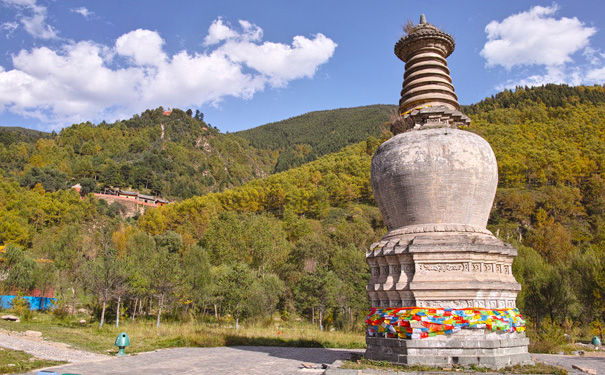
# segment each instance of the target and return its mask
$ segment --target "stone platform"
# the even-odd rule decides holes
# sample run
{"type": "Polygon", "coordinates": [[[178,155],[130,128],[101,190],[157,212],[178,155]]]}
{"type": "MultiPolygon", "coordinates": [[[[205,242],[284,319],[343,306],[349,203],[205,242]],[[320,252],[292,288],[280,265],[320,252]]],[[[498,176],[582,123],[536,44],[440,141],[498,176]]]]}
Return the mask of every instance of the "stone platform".
{"type": "Polygon", "coordinates": [[[519,364],[523,365],[532,364],[527,348],[530,340],[522,333],[504,333],[486,332],[482,330],[464,330],[447,336],[439,336],[420,339],[405,339],[378,337],[366,337],[367,349],[365,355],[366,359],[385,361],[411,366],[419,365],[440,367],[456,365],[473,365],[498,369],[505,367],[519,364]]]}

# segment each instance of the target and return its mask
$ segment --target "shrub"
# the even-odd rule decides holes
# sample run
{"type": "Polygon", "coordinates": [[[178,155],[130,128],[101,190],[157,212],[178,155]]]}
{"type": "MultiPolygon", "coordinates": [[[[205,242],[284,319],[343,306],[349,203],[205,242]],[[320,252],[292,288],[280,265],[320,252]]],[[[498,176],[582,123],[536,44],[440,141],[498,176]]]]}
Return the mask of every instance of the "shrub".
{"type": "Polygon", "coordinates": [[[560,327],[552,322],[549,318],[545,318],[541,323],[536,331],[531,330],[529,331],[530,343],[530,351],[540,353],[556,353],[561,351],[563,345],[567,343],[564,330],[560,327]]]}

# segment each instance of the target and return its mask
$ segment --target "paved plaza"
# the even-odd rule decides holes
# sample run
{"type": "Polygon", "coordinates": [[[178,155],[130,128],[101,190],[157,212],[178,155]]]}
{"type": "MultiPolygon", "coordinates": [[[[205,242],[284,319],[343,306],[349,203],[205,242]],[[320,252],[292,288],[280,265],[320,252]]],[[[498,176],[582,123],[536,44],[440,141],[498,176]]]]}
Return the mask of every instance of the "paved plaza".
{"type": "MultiPolygon", "coordinates": [[[[111,357],[90,362],[74,363],[51,368],[46,371],[55,371],[60,374],[104,375],[109,374],[144,374],[165,375],[188,374],[218,374],[249,375],[307,374],[346,375],[395,375],[395,372],[372,370],[323,369],[322,365],[334,366],[339,361],[345,360],[356,354],[363,354],[364,350],[360,349],[289,348],[272,347],[240,346],[242,347],[185,348],[165,349],[123,357],[111,357]]],[[[596,371],[598,375],[605,375],[605,357],[591,357],[535,354],[531,354],[532,359],[565,368],[569,374],[587,374],[572,366],[578,366],[596,371]]],[[[469,374],[465,372],[442,371],[444,372],[402,372],[398,374],[421,374],[425,375],[446,374],[469,374]]],[[[39,370],[26,374],[35,375],[39,370]]]]}

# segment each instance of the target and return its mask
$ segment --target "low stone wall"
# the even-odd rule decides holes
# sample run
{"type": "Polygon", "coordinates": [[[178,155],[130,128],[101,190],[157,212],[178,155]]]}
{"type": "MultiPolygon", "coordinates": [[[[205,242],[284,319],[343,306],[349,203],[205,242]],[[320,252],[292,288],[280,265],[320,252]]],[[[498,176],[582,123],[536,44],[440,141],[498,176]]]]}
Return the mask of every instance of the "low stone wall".
{"type": "Polygon", "coordinates": [[[488,367],[497,369],[518,364],[532,364],[527,349],[530,340],[522,333],[486,333],[481,330],[470,330],[462,331],[450,336],[439,336],[422,339],[405,339],[378,337],[366,337],[367,347],[365,358],[374,360],[387,361],[411,366],[418,365],[441,367],[456,365],[472,365],[488,367]]]}

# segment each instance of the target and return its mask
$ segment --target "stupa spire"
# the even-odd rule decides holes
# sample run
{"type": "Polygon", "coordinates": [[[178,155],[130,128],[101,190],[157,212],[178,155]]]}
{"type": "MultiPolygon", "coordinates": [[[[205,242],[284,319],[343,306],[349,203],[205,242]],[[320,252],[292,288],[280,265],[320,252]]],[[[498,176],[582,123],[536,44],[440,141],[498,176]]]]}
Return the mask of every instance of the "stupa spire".
{"type": "Polygon", "coordinates": [[[395,50],[397,57],[406,63],[404,77],[399,105],[399,114],[404,117],[403,121],[393,124],[393,132],[397,134],[413,128],[444,126],[456,127],[470,124],[470,119],[459,112],[459,105],[447,64],[446,58],[455,50],[455,42],[453,37],[426,21],[426,17],[422,14],[418,25],[414,26],[410,32],[396,43],[395,50]],[[430,113],[415,119],[416,111],[423,110],[427,112],[428,107],[430,113]]]}

